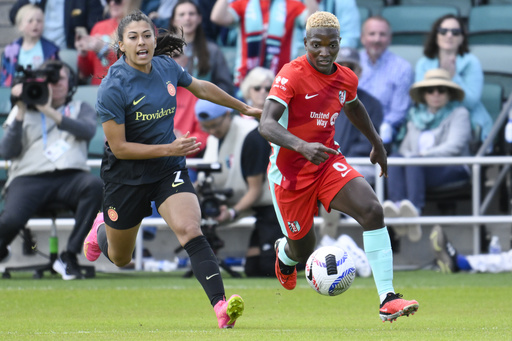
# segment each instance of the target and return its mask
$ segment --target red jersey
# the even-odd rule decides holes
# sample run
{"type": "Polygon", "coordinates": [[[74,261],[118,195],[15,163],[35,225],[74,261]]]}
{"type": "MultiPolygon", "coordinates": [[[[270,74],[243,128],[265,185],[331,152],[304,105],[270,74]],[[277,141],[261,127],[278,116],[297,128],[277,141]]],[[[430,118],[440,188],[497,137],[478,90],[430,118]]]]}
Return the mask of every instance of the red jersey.
{"type": "MultiPolygon", "coordinates": [[[[358,78],[349,68],[334,64],[338,69],[330,75],[326,75],[316,70],[309,63],[305,54],[283,67],[276,77],[269,93],[269,98],[283,104],[286,108],[279,122],[288,131],[299,138],[308,142],[319,142],[332,149],[339,149],[334,141],[335,122],[344,104],[354,101],[357,97],[358,78]]],[[[268,173],[270,180],[286,189],[293,190],[300,189],[312,184],[329,161],[316,165],[310,162],[297,152],[272,144],[273,152],[271,156],[268,173]]]]}
{"type": "Polygon", "coordinates": [[[195,105],[198,99],[189,91],[183,87],[177,87],[176,91],[177,95],[176,112],[174,119],[174,130],[177,137],[184,135],[188,131],[190,132],[190,136],[197,138],[196,142],[201,142],[200,151],[186,157],[192,158],[203,152],[206,147],[206,142],[209,134],[207,132],[203,131],[195,114],[195,105]]]}

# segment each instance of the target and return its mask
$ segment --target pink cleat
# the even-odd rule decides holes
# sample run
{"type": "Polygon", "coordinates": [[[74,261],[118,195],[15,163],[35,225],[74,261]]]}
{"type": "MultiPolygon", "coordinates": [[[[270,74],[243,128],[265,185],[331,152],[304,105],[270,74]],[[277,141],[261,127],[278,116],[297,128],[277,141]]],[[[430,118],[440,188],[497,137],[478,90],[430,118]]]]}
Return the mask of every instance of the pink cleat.
{"type": "Polygon", "coordinates": [[[388,293],[386,298],[381,305],[379,311],[381,320],[384,322],[387,321],[393,322],[399,317],[404,315],[406,316],[413,315],[418,310],[419,306],[418,302],[415,300],[410,301],[403,299],[401,294],[397,293],[388,293]]]}
{"type": "Polygon", "coordinates": [[[214,310],[216,314],[218,321],[219,328],[233,328],[236,321],[242,314],[244,309],[244,302],[242,298],[238,295],[232,295],[227,301],[225,300],[220,301],[215,305],[214,310]]]}
{"type": "Polygon", "coordinates": [[[99,247],[97,239],[97,231],[99,226],[104,223],[103,212],[99,212],[93,223],[92,227],[90,231],[85,239],[84,244],[84,254],[87,259],[92,262],[98,259],[101,254],[101,250],[99,247]]]}

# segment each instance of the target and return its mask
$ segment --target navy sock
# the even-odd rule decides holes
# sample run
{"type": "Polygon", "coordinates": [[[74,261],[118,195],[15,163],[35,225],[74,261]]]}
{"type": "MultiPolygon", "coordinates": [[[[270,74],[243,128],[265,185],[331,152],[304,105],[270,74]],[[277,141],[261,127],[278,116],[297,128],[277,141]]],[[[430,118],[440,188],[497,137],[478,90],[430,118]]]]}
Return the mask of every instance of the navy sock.
{"type": "Polygon", "coordinates": [[[109,261],[113,263],[110,259],[108,255],[108,240],[107,240],[105,224],[101,224],[98,228],[97,233],[97,238],[98,244],[102,252],[109,261]]]}
{"type": "Polygon", "coordinates": [[[191,240],[187,243],[183,247],[189,256],[193,273],[202,286],[210,301],[213,307],[219,301],[224,299],[225,295],[224,287],[217,258],[205,237],[201,235],[191,240]]]}

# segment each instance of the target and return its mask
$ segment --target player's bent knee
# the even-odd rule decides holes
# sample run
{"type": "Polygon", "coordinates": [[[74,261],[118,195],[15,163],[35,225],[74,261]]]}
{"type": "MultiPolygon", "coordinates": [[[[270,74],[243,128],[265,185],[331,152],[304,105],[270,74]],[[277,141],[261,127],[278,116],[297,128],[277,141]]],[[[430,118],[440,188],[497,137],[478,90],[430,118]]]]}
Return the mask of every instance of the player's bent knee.
{"type": "Polygon", "coordinates": [[[373,202],[366,207],[362,215],[361,216],[360,223],[366,230],[366,227],[382,227],[384,223],[384,216],[382,206],[377,202],[373,202]]]}
{"type": "Polygon", "coordinates": [[[109,254],[109,257],[112,262],[118,267],[123,267],[129,264],[132,260],[131,255],[127,257],[125,256],[113,256],[109,254]]]}
{"type": "Polygon", "coordinates": [[[203,234],[201,230],[200,226],[199,226],[195,224],[186,224],[172,229],[181,245],[184,245],[189,241],[203,234]]]}

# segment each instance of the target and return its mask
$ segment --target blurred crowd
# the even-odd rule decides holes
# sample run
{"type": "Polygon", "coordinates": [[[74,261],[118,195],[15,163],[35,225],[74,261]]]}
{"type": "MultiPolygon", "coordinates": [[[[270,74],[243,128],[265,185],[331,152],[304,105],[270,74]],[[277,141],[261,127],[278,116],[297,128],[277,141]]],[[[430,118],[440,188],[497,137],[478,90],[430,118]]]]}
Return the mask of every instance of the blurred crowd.
{"type": "MultiPolygon", "coordinates": [[[[0,86],[13,87],[23,68],[39,69],[47,60],[61,60],[64,51],[74,51],[72,59],[65,60],[76,73],[76,85],[99,85],[117,58],[113,35],[122,17],[137,9],[149,16],[159,31],[169,31],[183,38],[186,43],[183,53],[173,57],[188,73],[198,79],[210,81],[228,93],[257,108],[262,108],[277,74],[283,65],[304,54],[304,36],[306,19],[317,10],[329,11],[336,15],[340,23],[341,46],[337,63],[352,70],[359,79],[358,97],[365,106],[390,155],[404,158],[470,156],[491,131],[493,120],[481,100],[484,77],[479,60],[471,53],[465,21],[454,15],[444,15],[434,22],[424,44],[423,56],[413,65],[389,49],[393,34],[390,23],[381,16],[371,16],[362,20],[355,0],[97,0],[39,1],[17,0],[9,12],[9,18],[18,30],[19,36],[6,46],[2,54],[0,86]]],[[[259,261],[257,257],[275,258],[272,242],[280,232],[268,195],[268,186],[265,173],[271,147],[258,134],[258,121],[212,104],[204,104],[184,88],[180,88],[175,121],[175,135],[180,136],[188,131],[203,143],[200,151],[192,157],[221,162],[227,171],[214,176],[214,183],[220,188],[234,187],[234,193],[216,218],[219,224],[228,223],[247,215],[256,215],[259,224],[268,227],[252,235],[247,254],[247,275],[268,276],[274,271],[263,266],[273,261],[259,261]],[[235,140],[242,148],[233,148],[235,140]]],[[[470,179],[470,169],[466,166],[447,166],[431,167],[416,166],[412,167],[390,167],[384,209],[386,217],[416,217],[421,215],[425,206],[427,188],[435,188],[470,179]]],[[[346,157],[369,157],[372,147],[343,114],[337,118],[335,140],[346,157]]],[[[394,226],[392,232],[395,241],[405,236],[413,244],[423,237],[421,225],[394,226]]],[[[323,212],[324,222],[321,232],[336,239],[339,215],[323,212]]],[[[360,167],[359,171],[371,185],[376,184],[374,167],[360,167]]]]}

